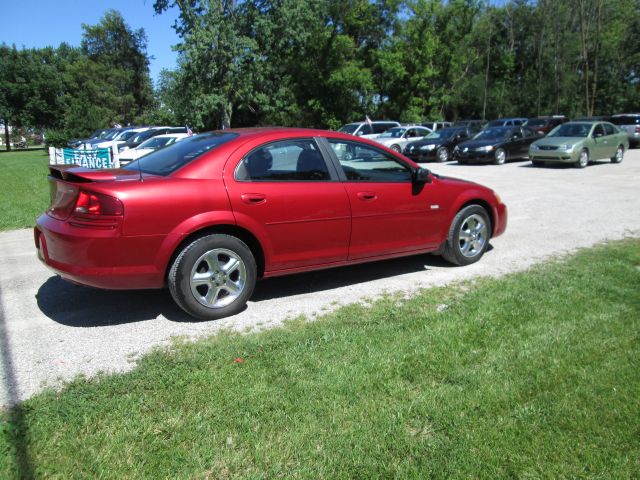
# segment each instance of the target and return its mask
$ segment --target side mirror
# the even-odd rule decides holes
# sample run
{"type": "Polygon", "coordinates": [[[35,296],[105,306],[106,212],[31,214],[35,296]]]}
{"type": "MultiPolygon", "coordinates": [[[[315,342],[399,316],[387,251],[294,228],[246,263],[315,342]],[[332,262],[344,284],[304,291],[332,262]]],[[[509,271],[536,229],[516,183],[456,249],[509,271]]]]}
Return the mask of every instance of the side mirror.
{"type": "Polygon", "coordinates": [[[594,133],[594,138],[599,138],[603,136],[603,134],[601,133],[594,133]]]}
{"type": "Polygon", "coordinates": [[[413,175],[412,175],[414,184],[415,183],[431,183],[432,181],[430,174],[431,174],[430,170],[420,167],[413,171],[413,175]]]}
{"type": "Polygon", "coordinates": [[[363,132],[361,131],[357,131],[356,134],[356,136],[362,136],[363,134],[363,132]]]}

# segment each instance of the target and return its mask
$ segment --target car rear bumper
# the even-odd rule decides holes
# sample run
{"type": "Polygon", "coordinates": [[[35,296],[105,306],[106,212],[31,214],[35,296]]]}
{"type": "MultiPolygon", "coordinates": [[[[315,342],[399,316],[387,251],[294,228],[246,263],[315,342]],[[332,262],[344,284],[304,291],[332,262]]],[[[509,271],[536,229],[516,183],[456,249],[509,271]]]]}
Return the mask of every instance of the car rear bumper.
{"type": "Polygon", "coordinates": [[[124,237],[118,230],[97,229],[77,227],[44,214],[37,219],[34,229],[34,239],[38,257],[46,266],[66,280],[77,284],[106,289],[143,289],[162,288],[165,282],[163,266],[156,263],[156,255],[165,236],[124,237]]]}

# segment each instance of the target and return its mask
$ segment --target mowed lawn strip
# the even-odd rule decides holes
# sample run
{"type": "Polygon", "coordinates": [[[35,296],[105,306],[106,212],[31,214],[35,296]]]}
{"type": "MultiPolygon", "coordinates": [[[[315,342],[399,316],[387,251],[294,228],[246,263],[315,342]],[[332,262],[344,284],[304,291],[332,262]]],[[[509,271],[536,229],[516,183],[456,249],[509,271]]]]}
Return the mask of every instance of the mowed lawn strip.
{"type": "Polygon", "coordinates": [[[47,180],[48,170],[48,154],[43,150],[33,150],[31,151],[0,152],[0,177],[2,185],[0,189],[0,231],[32,227],[37,217],[46,210],[49,204],[49,188],[47,180]]]}
{"type": "Polygon", "coordinates": [[[61,391],[39,394],[3,415],[0,477],[9,478],[24,473],[57,478],[456,478],[583,478],[634,478],[640,471],[640,241],[631,239],[580,252],[572,257],[499,279],[484,279],[454,287],[427,290],[407,301],[392,295],[369,306],[349,305],[310,323],[293,320],[283,328],[251,334],[224,334],[194,343],[180,343],[144,357],[133,372],[90,380],[78,379],[61,391]]]}

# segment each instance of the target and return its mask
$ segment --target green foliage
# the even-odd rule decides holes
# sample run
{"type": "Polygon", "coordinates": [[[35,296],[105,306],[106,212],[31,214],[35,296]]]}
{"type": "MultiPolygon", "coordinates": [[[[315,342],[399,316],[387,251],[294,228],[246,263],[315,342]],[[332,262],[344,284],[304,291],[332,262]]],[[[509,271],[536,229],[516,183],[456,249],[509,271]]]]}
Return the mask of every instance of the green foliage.
{"type": "Polygon", "coordinates": [[[75,48],[63,43],[56,49],[48,47],[43,49],[21,49],[0,44],[0,122],[19,127],[23,126],[52,129],[62,132],[69,137],[82,137],[98,128],[103,128],[116,122],[126,124],[141,116],[152,104],[152,87],[148,70],[149,61],[146,51],[146,37],[143,30],[132,31],[118,12],[108,11],[99,24],[93,26],[83,25],[84,31],[81,48],[75,48]]]}
{"type": "Polygon", "coordinates": [[[50,147],[62,148],[67,147],[68,143],[71,138],[68,133],[64,131],[50,129],[45,131],[45,144],[47,148],[50,147]]]}
{"type": "Polygon", "coordinates": [[[173,114],[204,127],[217,127],[231,119],[234,126],[267,124],[332,127],[369,116],[373,118],[393,118],[407,122],[426,119],[489,118],[514,115],[529,116],[562,113],[569,115],[604,114],[637,109],[640,89],[637,66],[640,62],[640,5],[637,0],[541,0],[534,2],[514,0],[495,6],[480,0],[423,0],[383,1],[351,0],[215,2],[162,0],[154,3],[157,13],[176,7],[181,14],[175,28],[182,40],[177,49],[183,54],[169,89],[186,100],[176,105],[173,114]],[[218,52],[221,43],[227,50],[218,52]]]}
{"type": "Polygon", "coordinates": [[[428,290],[407,300],[392,296],[377,300],[372,306],[350,305],[310,322],[294,321],[279,329],[244,335],[221,334],[206,340],[174,344],[142,358],[134,371],[121,375],[103,375],[94,380],[77,379],[65,388],[37,395],[0,416],[0,478],[83,478],[405,478],[634,478],[640,470],[639,440],[640,378],[638,374],[640,311],[640,242],[635,239],[583,251],[567,261],[551,263],[501,279],[483,279],[470,284],[428,290]]]}
{"type": "Polygon", "coordinates": [[[98,25],[85,25],[81,48],[61,44],[57,49],[23,50],[0,46],[0,120],[18,126],[55,128],[77,138],[114,123],[189,124],[200,130],[232,126],[278,125],[336,128],[346,122],[372,118],[389,118],[411,123],[422,120],[563,114],[577,116],[637,110],[640,100],[640,2],[636,0],[551,0],[491,2],[480,0],[262,0],[256,1],[158,0],[153,3],[156,13],[177,9],[178,63],[174,70],[162,72],[154,91],[149,80],[145,32],[129,28],[120,13],[108,10],[98,25]]]}

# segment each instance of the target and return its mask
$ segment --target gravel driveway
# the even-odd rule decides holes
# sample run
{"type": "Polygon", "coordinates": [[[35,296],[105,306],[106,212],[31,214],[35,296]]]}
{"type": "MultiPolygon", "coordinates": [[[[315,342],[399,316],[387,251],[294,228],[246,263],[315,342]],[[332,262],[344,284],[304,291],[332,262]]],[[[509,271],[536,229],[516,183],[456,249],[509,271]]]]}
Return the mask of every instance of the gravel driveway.
{"type": "Polygon", "coordinates": [[[609,239],[640,235],[640,149],[628,153],[622,164],[599,163],[582,170],[564,167],[534,168],[527,162],[516,162],[501,166],[486,165],[428,164],[436,173],[477,181],[495,189],[509,207],[509,223],[505,234],[491,242],[492,248],[478,264],[453,268],[436,257],[426,255],[260,281],[247,309],[237,316],[218,321],[196,322],[185,315],[174,305],[167,291],[119,292],[100,291],[68,284],[56,277],[36,259],[31,229],[0,233],[0,335],[2,387],[0,405],[26,398],[47,386],[54,386],[79,374],[92,375],[100,371],[125,371],[134,367],[136,358],[156,346],[167,344],[173,336],[194,338],[213,334],[221,329],[245,330],[280,325],[283,319],[303,314],[312,317],[344,304],[396,291],[411,292],[421,288],[484,275],[499,275],[525,268],[534,263],[609,239]]]}

